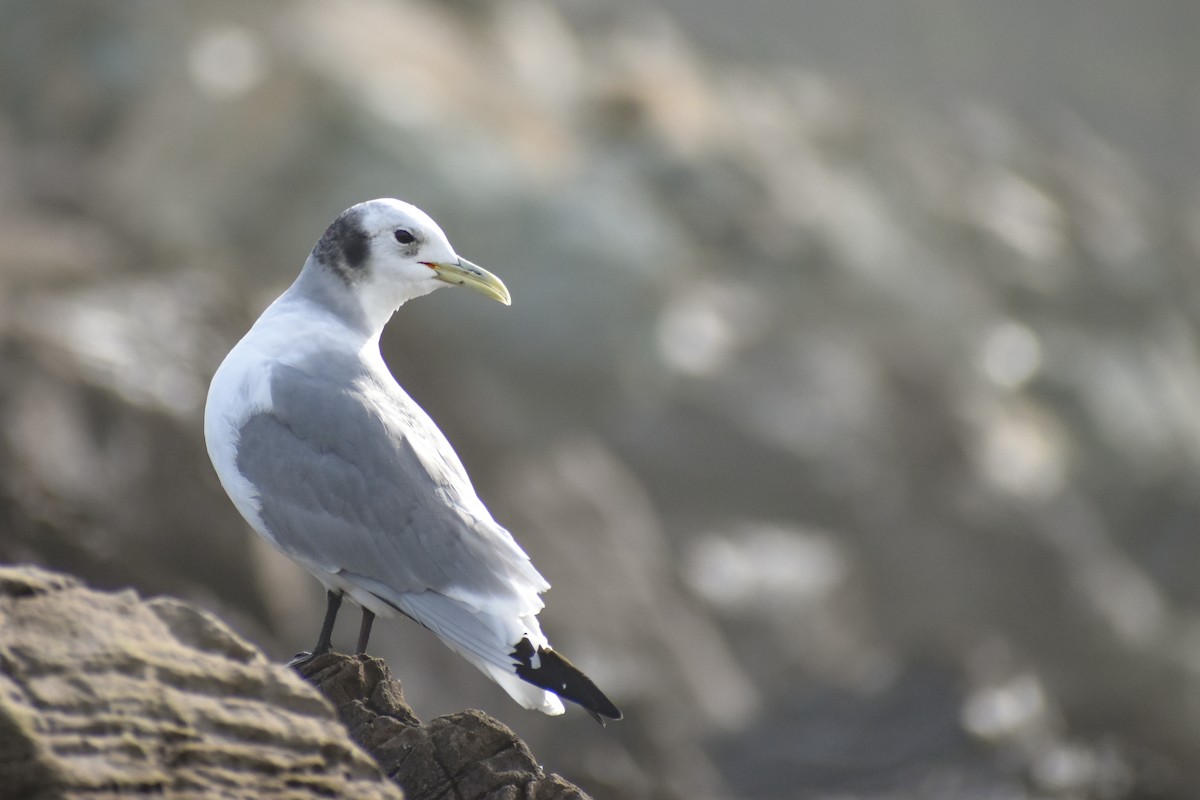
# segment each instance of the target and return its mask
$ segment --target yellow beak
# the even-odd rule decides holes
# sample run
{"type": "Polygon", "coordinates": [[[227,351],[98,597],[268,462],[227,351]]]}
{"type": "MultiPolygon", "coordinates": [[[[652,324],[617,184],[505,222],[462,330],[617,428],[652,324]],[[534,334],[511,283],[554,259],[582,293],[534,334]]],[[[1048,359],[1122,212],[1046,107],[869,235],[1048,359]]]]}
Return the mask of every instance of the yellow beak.
{"type": "Polygon", "coordinates": [[[460,257],[457,263],[441,262],[421,262],[426,266],[435,271],[437,279],[455,285],[466,286],[506,305],[511,305],[511,297],[505,285],[496,275],[469,261],[460,257]]]}

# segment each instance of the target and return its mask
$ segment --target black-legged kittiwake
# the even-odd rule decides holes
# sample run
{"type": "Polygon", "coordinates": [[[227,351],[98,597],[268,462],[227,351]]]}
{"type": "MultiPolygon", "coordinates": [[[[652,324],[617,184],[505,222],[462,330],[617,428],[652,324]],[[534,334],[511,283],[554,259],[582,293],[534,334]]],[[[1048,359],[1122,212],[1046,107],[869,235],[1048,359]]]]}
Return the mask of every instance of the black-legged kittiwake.
{"type": "Polygon", "coordinates": [[[327,589],[327,612],[313,655],[330,650],[331,632],[343,595],[363,608],[357,652],[365,652],[374,615],[412,617],[502,686],[520,705],[549,714],[563,713],[562,698],[579,704],[599,720],[622,714],[588,678],[550,647],[537,619],[548,584],[509,532],[496,523],[475,492],[461,461],[431,419],[394,380],[379,351],[380,334],[395,310],[405,302],[447,285],[464,285],[508,305],[509,293],[499,278],[457,255],[436,222],[416,207],[390,198],[355,204],[340,215],[321,236],[296,280],[262,315],[216,371],[207,398],[204,427],[208,453],[224,488],[249,525],[277,548],[314,574],[327,589]]]}

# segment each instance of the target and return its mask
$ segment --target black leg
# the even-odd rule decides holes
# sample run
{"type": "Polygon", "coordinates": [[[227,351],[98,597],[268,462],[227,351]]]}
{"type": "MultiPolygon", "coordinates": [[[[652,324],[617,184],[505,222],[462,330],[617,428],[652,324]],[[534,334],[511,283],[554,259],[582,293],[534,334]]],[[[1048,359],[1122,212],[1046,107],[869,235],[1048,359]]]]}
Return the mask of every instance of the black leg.
{"type": "Polygon", "coordinates": [[[327,591],[327,606],[325,616],[317,643],[311,653],[299,653],[287,663],[294,668],[299,668],[321,655],[331,650],[331,637],[336,619],[342,600],[341,592],[327,591]]]}
{"type": "Polygon", "coordinates": [[[365,654],[373,623],[375,614],[363,606],[359,635],[356,650],[356,654],[365,654]]]}
{"type": "Polygon", "coordinates": [[[313,657],[329,652],[331,648],[331,637],[336,619],[342,600],[342,594],[327,590],[327,607],[325,616],[318,640],[312,652],[313,657]]]}

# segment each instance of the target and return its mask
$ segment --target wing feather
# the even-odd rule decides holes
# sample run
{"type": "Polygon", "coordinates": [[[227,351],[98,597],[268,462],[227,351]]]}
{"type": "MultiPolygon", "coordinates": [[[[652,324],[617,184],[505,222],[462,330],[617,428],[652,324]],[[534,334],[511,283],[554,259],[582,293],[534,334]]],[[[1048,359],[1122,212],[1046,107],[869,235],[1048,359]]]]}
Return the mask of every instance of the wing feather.
{"type": "Polygon", "coordinates": [[[401,594],[432,591],[493,613],[537,614],[543,604],[537,594],[549,587],[510,534],[493,520],[476,494],[456,454],[434,423],[389,376],[380,376],[356,358],[323,353],[319,372],[310,366],[275,366],[270,379],[272,407],[250,417],[239,430],[237,467],[258,493],[262,521],[274,542],[298,561],[330,572],[360,575],[401,594]]]}

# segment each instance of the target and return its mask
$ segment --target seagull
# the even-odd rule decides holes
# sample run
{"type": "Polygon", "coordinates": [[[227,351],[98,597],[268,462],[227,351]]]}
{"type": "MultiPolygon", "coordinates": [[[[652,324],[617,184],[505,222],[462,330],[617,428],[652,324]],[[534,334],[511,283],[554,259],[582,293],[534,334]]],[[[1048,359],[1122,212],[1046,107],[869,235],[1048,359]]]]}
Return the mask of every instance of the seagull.
{"type": "Polygon", "coordinates": [[[623,715],[590,679],[550,647],[537,619],[548,584],[510,533],[496,522],[478,497],[462,463],[439,428],[393,378],[378,349],[381,331],[403,303],[446,286],[464,286],[509,306],[510,294],[500,278],[456,254],[440,227],[424,211],[397,199],[379,199],[358,204],[342,212],[320,237],[294,283],[271,304],[215,371],[207,397],[204,426],[207,450],[223,488],[248,524],[271,544],[313,574],[326,588],[327,608],[316,646],[292,664],[305,662],[331,649],[331,635],[342,598],[349,597],[363,612],[356,652],[365,653],[375,616],[407,616],[428,629],[502,687],[521,706],[551,715],[564,714],[563,699],[580,705],[600,723],[623,715]]]}

